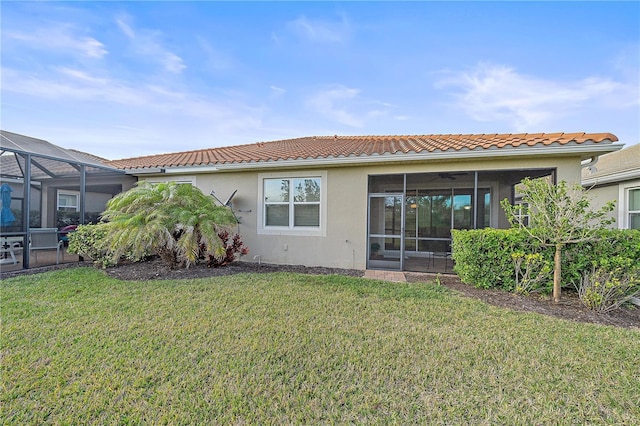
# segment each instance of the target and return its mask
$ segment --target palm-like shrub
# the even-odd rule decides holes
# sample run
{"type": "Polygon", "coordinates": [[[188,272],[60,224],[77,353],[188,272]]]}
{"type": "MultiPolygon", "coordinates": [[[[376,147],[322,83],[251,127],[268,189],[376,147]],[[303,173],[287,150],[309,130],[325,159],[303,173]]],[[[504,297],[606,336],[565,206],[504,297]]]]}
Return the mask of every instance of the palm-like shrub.
{"type": "Polygon", "coordinates": [[[214,199],[203,194],[198,188],[188,184],[139,182],[137,186],[111,199],[102,217],[107,229],[105,239],[111,258],[115,263],[125,252],[135,259],[141,259],[150,252],[158,254],[171,268],[180,267],[187,267],[202,258],[225,256],[225,247],[218,234],[230,230],[237,222],[231,210],[227,207],[216,205],[214,199]]]}

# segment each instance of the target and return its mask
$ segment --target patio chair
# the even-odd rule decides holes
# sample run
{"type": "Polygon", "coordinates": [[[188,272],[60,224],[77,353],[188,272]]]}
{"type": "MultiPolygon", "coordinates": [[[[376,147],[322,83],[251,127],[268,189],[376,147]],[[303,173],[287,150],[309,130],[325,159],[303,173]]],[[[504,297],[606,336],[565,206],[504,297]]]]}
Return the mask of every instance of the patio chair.
{"type": "Polygon", "coordinates": [[[5,238],[2,238],[2,242],[0,244],[0,264],[11,263],[15,265],[18,261],[15,255],[17,251],[22,250],[19,242],[13,241],[9,241],[5,238]],[[10,256],[10,260],[8,257],[6,256],[10,256]]]}
{"type": "Polygon", "coordinates": [[[49,250],[56,249],[56,264],[58,264],[60,259],[60,252],[63,251],[63,242],[59,237],[57,228],[36,228],[31,230],[31,237],[29,247],[30,253],[35,250],[35,259],[37,263],[37,250],[49,250]]]}

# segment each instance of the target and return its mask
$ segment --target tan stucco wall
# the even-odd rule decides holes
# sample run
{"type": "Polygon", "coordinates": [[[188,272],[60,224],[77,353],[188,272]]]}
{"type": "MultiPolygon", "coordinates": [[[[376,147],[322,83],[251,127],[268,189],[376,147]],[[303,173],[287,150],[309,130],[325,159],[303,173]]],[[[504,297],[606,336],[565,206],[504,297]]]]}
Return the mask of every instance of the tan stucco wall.
{"type": "Polygon", "coordinates": [[[598,210],[608,202],[611,201],[616,201],[616,208],[608,215],[616,221],[610,226],[613,228],[621,228],[625,229],[629,227],[628,208],[628,189],[640,188],[640,179],[634,179],[621,182],[616,182],[606,185],[595,186],[589,190],[589,195],[592,200],[592,210],[598,210]]]}
{"type": "MultiPolygon", "coordinates": [[[[609,201],[614,201],[618,199],[619,188],[618,184],[614,184],[614,185],[598,187],[599,188],[593,188],[588,191],[588,195],[592,200],[591,206],[592,210],[596,211],[600,209],[609,201]]],[[[617,201],[616,210],[612,211],[608,216],[616,221],[611,226],[613,229],[618,227],[617,221],[618,217],[618,208],[622,207],[620,203],[617,201]]]]}
{"type": "MultiPolygon", "coordinates": [[[[326,236],[272,235],[258,234],[259,173],[276,173],[275,169],[237,172],[216,172],[205,174],[193,174],[181,176],[177,174],[140,177],[152,181],[185,180],[190,181],[208,195],[213,188],[219,200],[224,201],[235,189],[239,190],[233,200],[233,208],[240,219],[239,232],[251,252],[242,260],[249,261],[261,261],[267,263],[364,269],[366,265],[367,229],[367,183],[369,174],[380,174],[499,170],[550,168],[557,169],[558,180],[580,182],[580,158],[539,158],[531,156],[508,159],[485,159],[481,161],[449,161],[422,163],[397,163],[386,165],[372,165],[315,169],[307,170],[311,175],[321,170],[326,173],[327,199],[327,217],[326,236]]],[[[500,211],[499,201],[510,195],[508,188],[495,187],[492,208],[493,213],[500,211]]],[[[491,226],[507,226],[503,216],[499,221],[494,222],[491,226]]],[[[286,169],[282,173],[290,173],[296,170],[286,169]]]]}

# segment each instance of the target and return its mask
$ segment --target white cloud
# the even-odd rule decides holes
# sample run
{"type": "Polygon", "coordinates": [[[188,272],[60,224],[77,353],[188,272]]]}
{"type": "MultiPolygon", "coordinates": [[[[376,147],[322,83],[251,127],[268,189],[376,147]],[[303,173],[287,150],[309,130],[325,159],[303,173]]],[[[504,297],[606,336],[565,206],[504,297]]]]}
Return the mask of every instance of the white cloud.
{"type": "Polygon", "coordinates": [[[364,123],[362,119],[358,118],[352,113],[347,110],[347,104],[355,99],[358,95],[360,91],[356,89],[349,88],[342,86],[337,86],[330,89],[318,92],[307,101],[307,104],[318,112],[333,119],[339,123],[354,127],[362,127],[364,123]]]}
{"type": "Polygon", "coordinates": [[[271,97],[274,98],[278,98],[284,95],[287,91],[287,90],[278,86],[272,85],[268,86],[271,90],[271,97]]]}
{"type": "Polygon", "coordinates": [[[45,77],[30,75],[8,68],[2,68],[3,92],[24,95],[37,99],[45,99],[59,101],[61,109],[65,105],[72,105],[80,101],[90,106],[120,110],[124,107],[131,110],[133,115],[136,110],[149,112],[149,114],[184,117],[192,119],[205,119],[213,121],[219,120],[222,127],[228,128],[259,125],[262,111],[228,99],[221,101],[211,100],[195,93],[176,91],[162,86],[122,81],[103,76],[94,76],[85,71],[63,67],[54,69],[55,73],[47,73],[45,77]]]}
{"type": "Polygon", "coordinates": [[[349,23],[346,16],[342,15],[340,21],[326,21],[310,19],[303,15],[294,20],[287,23],[287,27],[295,34],[302,38],[316,42],[327,43],[339,43],[344,41],[348,38],[351,31],[349,23]]]}
{"type": "Polygon", "coordinates": [[[164,69],[172,73],[178,74],[182,72],[186,67],[181,57],[164,47],[161,41],[163,33],[156,31],[144,29],[135,30],[133,26],[126,22],[127,18],[124,17],[116,20],[116,22],[121,31],[130,39],[134,52],[139,55],[160,63],[164,69]]]}
{"type": "Polygon", "coordinates": [[[511,67],[499,65],[479,65],[473,71],[453,73],[438,82],[437,87],[454,87],[459,89],[455,94],[457,101],[455,106],[465,111],[471,117],[480,122],[505,121],[518,131],[528,131],[540,127],[545,123],[567,115],[593,102],[606,102],[613,95],[624,91],[624,85],[611,79],[590,77],[578,81],[564,82],[543,79],[519,73],[511,67]]]}
{"type": "Polygon", "coordinates": [[[99,59],[105,56],[108,52],[104,44],[92,37],[79,34],[80,30],[71,25],[58,23],[53,24],[49,23],[46,28],[36,28],[29,32],[19,31],[9,31],[3,32],[3,38],[5,41],[10,40],[20,43],[24,47],[35,50],[52,51],[62,52],[67,54],[74,53],[86,57],[99,59]]]}
{"type": "Polygon", "coordinates": [[[340,85],[334,85],[326,89],[318,91],[307,99],[306,105],[313,110],[339,123],[352,127],[361,128],[372,121],[388,115],[390,109],[395,107],[394,105],[361,96],[361,90],[340,85]]]}
{"type": "Polygon", "coordinates": [[[202,60],[207,69],[215,71],[226,70],[233,68],[235,64],[232,56],[215,47],[207,40],[203,37],[200,36],[196,37],[197,42],[201,49],[202,53],[202,60]]]}

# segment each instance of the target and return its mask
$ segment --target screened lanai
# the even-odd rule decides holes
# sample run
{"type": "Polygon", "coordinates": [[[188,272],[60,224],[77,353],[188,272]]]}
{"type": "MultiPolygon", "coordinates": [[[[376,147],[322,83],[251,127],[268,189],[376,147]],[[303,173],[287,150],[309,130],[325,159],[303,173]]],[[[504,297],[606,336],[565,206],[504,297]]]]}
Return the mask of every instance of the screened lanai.
{"type": "Polygon", "coordinates": [[[496,170],[370,175],[368,181],[368,245],[367,268],[436,273],[452,273],[454,264],[451,255],[452,229],[508,228],[510,224],[500,206],[500,201],[506,198],[513,204],[519,202],[516,188],[523,178],[547,178],[555,183],[555,168],[540,169],[496,170]]]}
{"type": "Polygon", "coordinates": [[[0,188],[2,192],[2,215],[0,219],[0,243],[2,250],[0,265],[3,271],[29,268],[79,260],[77,256],[66,253],[67,235],[78,225],[97,222],[108,200],[115,195],[132,187],[136,179],[119,170],[103,164],[106,160],[81,152],[62,148],[43,140],[5,131],[0,131],[0,188]]]}

